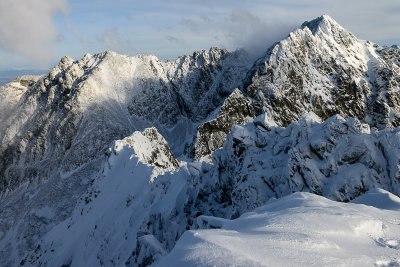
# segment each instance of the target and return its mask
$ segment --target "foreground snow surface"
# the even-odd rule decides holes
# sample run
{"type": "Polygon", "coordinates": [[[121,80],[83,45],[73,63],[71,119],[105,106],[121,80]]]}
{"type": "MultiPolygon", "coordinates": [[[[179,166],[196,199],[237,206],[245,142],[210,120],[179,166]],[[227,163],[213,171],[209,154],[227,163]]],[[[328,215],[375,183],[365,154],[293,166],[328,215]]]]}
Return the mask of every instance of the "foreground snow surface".
{"type": "Polygon", "coordinates": [[[171,253],[158,264],[158,266],[313,266],[400,266],[400,199],[384,190],[374,189],[354,201],[360,204],[336,202],[310,193],[295,193],[291,195],[277,200],[273,200],[252,212],[246,213],[236,220],[223,220],[212,217],[198,217],[202,224],[221,229],[194,230],[185,232],[171,253]],[[379,206],[379,209],[372,206],[379,206]]]}

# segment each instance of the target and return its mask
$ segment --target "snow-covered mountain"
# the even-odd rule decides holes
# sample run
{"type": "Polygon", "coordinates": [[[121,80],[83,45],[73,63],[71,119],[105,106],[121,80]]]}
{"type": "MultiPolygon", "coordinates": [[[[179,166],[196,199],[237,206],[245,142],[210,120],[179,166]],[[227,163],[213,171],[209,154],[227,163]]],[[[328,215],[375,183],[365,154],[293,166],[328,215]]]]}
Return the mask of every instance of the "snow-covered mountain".
{"type": "MultiPolygon", "coordinates": [[[[248,217],[244,214],[264,205],[261,217],[265,219],[265,224],[276,219],[268,214],[270,205],[278,207],[282,203],[282,216],[291,220],[300,219],[296,214],[291,217],[285,213],[287,206],[283,201],[267,204],[272,199],[284,197],[296,192],[310,192],[331,200],[302,193],[287,198],[294,203],[301,195],[304,205],[322,205],[320,214],[330,213],[322,207],[331,206],[342,210],[345,217],[355,207],[330,201],[346,202],[362,198],[365,192],[379,187],[400,197],[400,138],[398,126],[400,111],[398,100],[400,76],[400,49],[390,48],[359,40],[326,15],[302,25],[288,36],[268,49],[264,56],[254,62],[243,49],[233,52],[216,48],[180,57],[174,61],[162,61],[153,56],[138,55],[134,57],[107,52],[92,56],[88,55],[77,61],[65,56],[49,74],[19,78],[0,88],[0,255],[4,266],[30,265],[37,266],[141,266],[159,262],[165,266],[191,257],[194,264],[212,265],[221,259],[210,258],[208,263],[195,260],[201,254],[191,255],[181,249],[190,242],[195,246],[209,246],[187,237],[193,232],[184,234],[187,230],[201,228],[231,228],[225,220],[248,217]]],[[[377,236],[363,231],[359,242],[367,251],[377,246],[365,246],[371,242],[390,248],[382,257],[372,255],[366,260],[355,250],[354,263],[398,264],[392,257],[399,248],[399,224],[394,223],[399,213],[389,211],[382,220],[378,211],[356,207],[358,213],[367,212],[372,221],[381,220],[377,236]]],[[[318,245],[314,235],[319,235],[318,229],[336,231],[331,225],[308,232],[311,246],[318,245]]],[[[255,221],[252,229],[238,227],[234,231],[259,231],[255,221]]],[[[334,238],[325,241],[341,249],[343,245],[334,243],[334,238]]],[[[351,229],[359,227],[351,223],[359,217],[354,216],[348,224],[351,229]]],[[[262,266],[262,262],[248,260],[249,264],[262,266]]],[[[220,254],[232,255],[221,248],[220,254]]],[[[207,249],[198,251],[207,255],[207,249]]]]}
{"type": "Polygon", "coordinates": [[[254,99],[256,110],[258,114],[266,112],[281,125],[288,125],[306,111],[312,111],[322,118],[325,119],[335,114],[339,114],[345,117],[351,116],[380,129],[387,127],[398,127],[400,122],[399,105],[400,96],[398,90],[400,83],[400,50],[396,48],[381,47],[368,41],[358,40],[353,34],[341,27],[338,23],[328,16],[324,15],[310,22],[306,22],[298,29],[290,33],[289,37],[279,42],[270,48],[264,57],[258,60],[251,72],[248,79],[247,93],[254,99]]]}
{"type": "Polygon", "coordinates": [[[65,56],[52,71],[27,88],[16,82],[2,88],[2,94],[7,94],[6,106],[10,111],[1,122],[2,127],[0,131],[1,149],[0,174],[1,180],[0,193],[14,189],[26,181],[34,182],[37,178],[41,180],[56,176],[62,176],[80,168],[97,168],[89,165],[100,165],[98,160],[112,141],[127,136],[136,130],[155,125],[168,140],[175,153],[182,154],[187,137],[192,141],[197,124],[215,110],[236,87],[240,87],[250,65],[244,51],[230,52],[216,48],[206,51],[196,52],[191,56],[183,56],[172,62],[163,62],[152,56],[139,55],[132,57],[107,52],[93,56],[85,55],[79,62],[65,56]],[[25,94],[13,95],[18,85],[25,94]]]}

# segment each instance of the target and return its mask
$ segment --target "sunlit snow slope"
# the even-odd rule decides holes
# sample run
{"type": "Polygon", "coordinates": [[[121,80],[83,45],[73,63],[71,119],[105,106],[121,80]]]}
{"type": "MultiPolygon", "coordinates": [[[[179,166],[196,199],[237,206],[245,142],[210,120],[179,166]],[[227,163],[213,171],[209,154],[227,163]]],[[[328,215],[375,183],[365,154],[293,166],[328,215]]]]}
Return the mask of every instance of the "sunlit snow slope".
{"type": "Polygon", "coordinates": [[[304,193],[295,193],[289,196],[270,202],[252,212],[243,214],[240,218],[233,220],[223,220],[213,217],[199,217],[198,221],[210,222],[216,229],[187,231],[180,239],[171,253],[156,266],[400,266],[400,198],[393,195],[383,190],[374,190],[355,200],[359,204],[335,202],[314,194],[304,193]],[[372,207],[377,204],[381,209],[372,207]],[[383,204],[381,199],[386,199],[383,204]]]}

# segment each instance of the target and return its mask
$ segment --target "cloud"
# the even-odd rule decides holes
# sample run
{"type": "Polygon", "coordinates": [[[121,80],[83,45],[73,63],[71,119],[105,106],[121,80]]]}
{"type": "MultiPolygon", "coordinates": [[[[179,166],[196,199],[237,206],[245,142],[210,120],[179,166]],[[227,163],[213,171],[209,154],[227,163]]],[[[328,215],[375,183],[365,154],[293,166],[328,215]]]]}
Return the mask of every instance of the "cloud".
{"type": "Polygon", "coordinates": [[[215,16],[197,15],[187,16],[181,19],[177,26],[168,30],[168,36],[179,36],[182,44],[185,43],[185,47],[191,45],[195,47],[200,44],[199,49],[206,49],[210,46],[220,46],[232,49],[242,48],[246,50],[255,57],[261,56],[271,45],[287,36],[291,30],[295,29],[299,25],[292,22],[287,22],[283,23],[276,19],[271,19],[271,15],[266,17],[270,20],[266,21],[264,17],[259,16],[248,10],[239,8],[235,8],[224,14],[215,16]]]}
{"type": "Polygon", "coordinates": [[[344,0],[329,1],[325,0],[258,0],[250,1],[228,0],[163,0],[145,1],[117,0],[113,1],[105,0],[0,0],[0,69],[6,69],[18,65],[29,65],[26,58],[39,62],[48,60],[54,42],[57,47],[54,59],[67,54],[76,58],[88,52],[93,53],[109,49],[128,54],[141,53],[152,53],[164,59],[171,59],[183,54],[191,54],[194,50],[207,49],[212,46],[218,46],[230,49],[244,47],[252,53],[265,52],[271,44],[287,36],[289,31],[301,25],[304,21],[313,19],[323,14],[329,14],[343,26],[362,39],[375,41],[379,44],[400,43],[400,2],[396,0],[374,1],[356,0],[352,1],[344,0]],[[66,10],[66,2],[69,2],[68,16],[56,17],[59,25],[65,25],[56,32],[52,19],[57,12],[66,10]]]}
{"type": "Polygon", "coordinates": [[[98,39],[99,39],[99,41],[103,42],[110,48],[114,50],[119,50],[120,46],[121,46],[121,42],[118,29],[114,27],[112,28],[108,28],[103,31],[100,35],[98,39]]]}
{"type": "Polygon", "coordinates": [[[199,32],[199,29],[197,23],[191,19],[185,18],[183,18],[181,22],[183,26],[187,27],[190,31],[195,32],[199,32]]]}
{"type": "Polygon", "coordinates": [[[243,48],[255,56],[258,56],[265,51],[276,42],[286,37],[292,30],[296,28],[296,25],[293,25],[282,23],[276,20],[271,22],[266,22],[259,17],[245,10],[237,8],[233,10],[229,16],[225,20],[227,27],[226,34],[224,34],[225,38],[224,42],[229,44],[234,47],[243,48]]]}
{"type": "Polygon", "coordinates": [[[108,48],[117,52],[124,52],[134,50],[133,45],[131,40],[129,39],[124,38],[123,36],[116,27],[111,27],[113,28],[106,28],[97,38],[98,41],[105,44],[108,48]]]}
{"type": "Polygon", "coordinates": [[[15,53],[27,58],[39,67],[44,67],[49,63],[52,57],[53,43],[57,40],[58,34],[53,24],[53,16],[59,12],[66,12],[67,8],[67,0],[13,0],[0,0],[0,47],[7,51],[15,53]]]}
{"type": "MultiPolygon", "coordinates": [[[[80,45],[82,45],[83,43],[84,47],[85,47],[92,44],[93,42],[89,36],[87,35],[89,34],[84,33],[80,30],[79,25],[75,24],[76,23],[72,20],[67,20],[67,23],[66,23],[68,31],[79,41],[80,45]]],[[[76,43],[78,43],[77,41],[76,43]]]]}
{"type": "Polygon", "coordinates": [[[177,43],[181,43],[183,42],[179,39],[171,35],[167,35],[166,38],[167,41],[177,43]]]}

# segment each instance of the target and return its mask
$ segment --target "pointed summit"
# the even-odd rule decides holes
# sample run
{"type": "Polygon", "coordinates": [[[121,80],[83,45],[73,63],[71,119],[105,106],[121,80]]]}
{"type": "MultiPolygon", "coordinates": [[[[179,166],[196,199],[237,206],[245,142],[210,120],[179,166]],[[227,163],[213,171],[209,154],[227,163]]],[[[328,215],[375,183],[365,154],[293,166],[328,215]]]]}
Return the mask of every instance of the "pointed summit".
{"type": "Polygon", "coordinates": [[[304,22],[301,26],[302,30],[303,29],[307,27],[314,35],[319,31],[326,33],[334,31],[334,29],[341,30],[345,30],[344,28],[331,17],[328,15],[323,15],[313,20],[304,22]]]}
{"type": "Polygon", "coordinates": [[[351,32],[344,28],[338,23],[334,19],[327,15],[323,15],[311,21],[307,21],[302,24],[301,27],[302,30],[310,30],[310,32],[321,40],[325,40],[325,42],[329,43],[333,40],[339,45],[348,48],[354,44],[358,42],[358,40],[351,32]]]}

